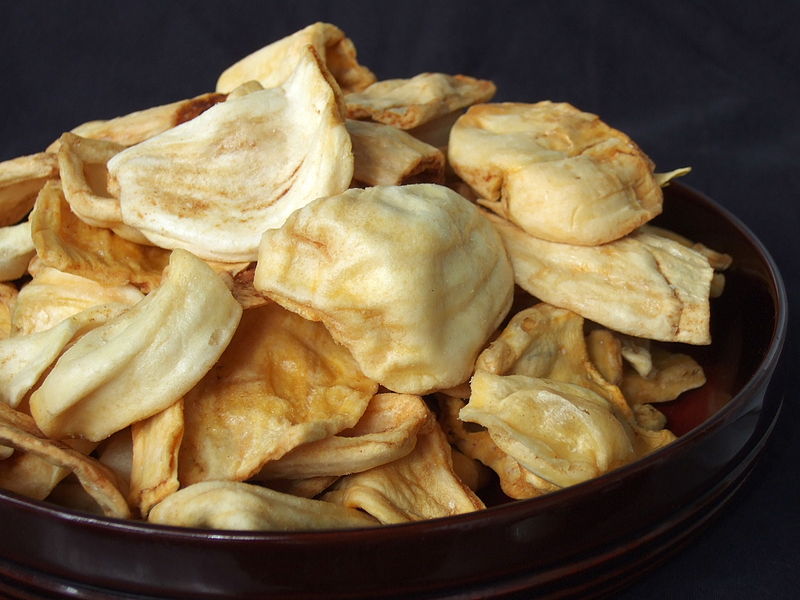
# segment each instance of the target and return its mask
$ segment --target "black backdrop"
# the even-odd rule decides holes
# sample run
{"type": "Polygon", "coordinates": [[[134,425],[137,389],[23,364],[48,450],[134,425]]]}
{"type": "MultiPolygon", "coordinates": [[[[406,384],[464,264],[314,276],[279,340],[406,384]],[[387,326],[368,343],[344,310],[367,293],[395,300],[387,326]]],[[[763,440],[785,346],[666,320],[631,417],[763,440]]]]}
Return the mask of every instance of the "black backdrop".
{"type": "MultiPolygon", "coordinates": [[[[338,1],[98,1],[27,2],[0,1],[0,160],[41,150],[63,131],[87,120],[110,117],[210,91],[223,68],[266,43],[318,20],[336,23],[354,40],[361,60],[381,78],[406,77],[424,71],[459,73],[494,79],[498,86],[497,100],[535,101],[545,99],[568,101],[630,134],[663,170],[691,164],[693,171],[684,181],[710,195],[742,219],[764,241],[781,267],[791,298],[798,293],[800,214],[800,108],[800,2],[768,0],[754,2],[698,1],[513,1],[447,2],[436,0],[394,2],[338,1]]],[[[788,368],[786,403],[778,425],[755,472],[718,519],[687,549],[622,594],[620,598],[794,598],[800,588],[800,445],[796,433],[800,411],[796,405],[798,352],[791,339],[783,362],[788,368]]]]}

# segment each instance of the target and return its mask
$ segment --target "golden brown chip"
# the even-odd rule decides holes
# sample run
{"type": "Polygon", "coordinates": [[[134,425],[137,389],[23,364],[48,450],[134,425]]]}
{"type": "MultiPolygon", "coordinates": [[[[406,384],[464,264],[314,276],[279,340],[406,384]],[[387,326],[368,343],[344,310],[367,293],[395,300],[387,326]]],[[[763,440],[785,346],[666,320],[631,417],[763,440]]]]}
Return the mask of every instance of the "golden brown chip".
{"type": "Polygon", "coordinates": [[[415,183],[444,183],[444,155],[440,150],[419,140],[397,128],[383,124],[347,119],[346,126],[351,138],[354,157],[354,183],[360,186],[389,185],[399,185],[415,183]]]}
{"type": "Polygon", "coordinates": [[[482,204],[528,233],[544,240],[577,245],[598,245],[618,239],[661,213],[663,197],[660,184],[654,176],[652,162],[627,135],[606,125],[595,115],[583,112],[568,104],[544,101],[535,104],[513,103],[484,104],[472,107],[452,126],[448,148],[448,159],[456,173],[479,194],[482,204]]]}
{"type": "Polygon", "coordinates": [[[530,235],[504,219],[485,213],[502,237],[512,263],[517,284],[535,297],[550,304],[571,310],[610,329],[634,336],[658,340],[702,344],[710,344],[710,317],[709,290],[713,271],[704,256],[671,240],[645,233],[634,233],[610,243],[594,247],[570,245],[545,241],[530,235]]]}
{"type": "Polygon", "coordinates": [[[502,490],[509,498],[520,499],[535,497],[561,488],[556,485],[543,479],[534,473],[526,469],[515,459],[499,448],[492,439],[487,429],[474,423],[466,423],[459,418],[459,412],[467,401],[449,397],[440,396],[440,417],[443,428],[451,442],[466,456],[478,461],[496,473],[502,490]]]}
{"type": "Polygon", "coordinates": [[[209,481],[193,484],[167,497],[150,511],[148,519],[154,523],[177,526],[212,529],[273,531],[289,531],[357,528],[375,526],[377,521],[362,512],[327,502],[289,495],[256,485],[239,482],[219,481],[209,481]]]}
{"type": "Polygon", "coordinates": [[[19,223],[32,208],[39,191],[47,180],[58,178],[58,164],[57,157],[50,153],[39,153],[0,162],[0,227],[19,223]]]}
{"type": "Polygon", "coordinates": [[[630,407],[616,386],[604,379],[589,358],[584,335],[584,319],[576,313],[544,303],[540,303],[516,313],[491,345],[480,354],[476,362],[476,370],[483,370],[496,375],[521,375],[580,385],[600,395],[609,402],[618,416],[629,420],[633,417],[630,407]]]}
{"type": "Polygon", "coordinates": [[[706,379],[703,369],[691,356],[680,353],[673,353],[655,346],[651,350],[653,362],[653,368],[647,376],[640,375],[635,369],[627,368],[620,386],[626,398],[633,404],[642,404],[664,402],[674,400],[685,391],[705,385],[706,379]]]}
{"type": "Polygon", "coordinates": [[[485,508],[483,503],[466,484],[457,477],[453,468],[451,450],[445,435],[431,414],[427,427],[419,432],[416,446],[410,454],[393,462],[359,473],[341,478],[322,498],[349,507],[358,508],[373,516],[383,524],[408,522],[467,513],[485,508]]]}
{"type": "Polygon", "coordinates": [[[108,229],[93,226],[84,222],[75,215],[66,201],[59,185],[49,181],[40,193],[31,217],[32,236],[38,256],[44,264],[64,272],[92,279],[105,286],[121,286],[130,283],[139,287],[147,293],[159,285],[163,271],[169,260],[169,251],[156,247],[143,245],[124,239],[108,229]]]}
{"type": "Polygon", "coordinates": [[[276,460],[297,446],[333,435],[356,424],[377,390],[377,384],[365,377],[347,350],[336,343],[322,324],[306,320],[274,303],[244,311],[241,324],[228,348],[204,378],[186,395],[184,407],[185,429],[179,457],[179,477],[183,485],[211,479],[246,480],[255,474],[267,461],[276,460]]]}
{"type": "Polygon", "coordinates": [[[310,46],[299,58],[291,77],[281,87],[252,92],[216,105],[194,119],[116,154],[108,163],[110,189],[119,199],[123,223],[141,232],[150,242],[163,248],[185,248],[204,259],[230,262],[255,261],[262,231],[281,226],[290,213],[318,197],[341,193],[351,184],[353,163],[351,144],[340,105],[341,96],[324,65],[310,46]]]}
{"type": "Polygon", "coordinates": [[[409,79],[391,79],[379,81],[361,91],[344,95],[348,117],[352,119],[368,119],[403,129],[411,129],[470,105],[488,101],[495,95],[496,88],[493,82],[462,75],[450,75],[439,73],[421,73],[409,79]]]}
{"type": "Polygon", "coordinates": [[[178,455],[184,429],[183,408],[183,401],[180,400],[161,412],[131,425],[132,444],[132,463],[128,499],[132,506],[138,507],[140,513],[145,519],[151,508],[179,488],[178,471],[178,455]]]}
{"type": "Polygon", "coordinates": [[[132,286],[104,286],[91,279],[65,273],[52,268],[39,266],[35,269],[36,273],[31,281],[22,287],[17,296],[11,314],[11,331],[13,335],[27,335],[52,328],[71,316],[95,306],[120,304],[132,306],[145,297],[140,290],[132,286]]]}
{"type": "Polygon", "coordinates": [[[469,377],[476,356],[509,310],[513,294],[513,274],[500,239],[473,204],[446,187],[428,184],[351,189],[336,196],[316,200],[295,212],[281,228],[264,232],[254,284],[266,296],[309,319],[322,321],[337,341],[349,349],[365,374],[394,392],[420,394],[460,384],[469,377]]]}
{"type": "Polygon", "coordinates": [[[218,92],[230,92],[239,86],[251,80],[257,81],[265,88],[272,88],[282,85],[289,77],[303,51],[310,45],[322,59],[343,92],[359,91],[375,81],[375,76],[370,70],[358,63],[354,44],[341,29],[332,24],[317,22],[284,38],[276,41],[254,52],[227,68],[219,77],[216,88],[218,92]]]}
{"type": "Polygon", "coordinates": [[[318,496],[339,479],[339,476],[322,476],[303,479],[272,479],[260,483],[264,486],[282,493],[305,498],[314,498],[318,496]]]}
{"type": "Polygon", "coordinates": [[[62,443],[46,438],[36,427],[32,419],[8,407],[0,401],[0,443],[44,460],[56,466],[72,471],[78,478],[84,488],[98,504],[105,515],[120,518],[131,518],[131,512],[124,497],[120,491],[115,477],[112,471],[94,459],[85,455],[62,443]]]}
{"type": "Polygon", "coordinates": [[[462,420],[477,423],[487,428],[494,442],[528,470],[556,485],[567,486],[590,479],[636,459],[635,438],[627,423],[616,417],[610,403],[597,393],[579,385],[519,375],[496,375],[478,369],[472,379],[472,395],[468,403],[459,413],[462,420]]]}
{"type": "Polygon", "coordinates": [[[429,413],[421,397],[412,395],[385,393],[374,396],[356,425],[335,435],[299,446],[278,459],[265,464],[257,476],[256,480],[268,480],[277,478],[292,479],[345,475],[363,471],[401,458],[413,450],[419,429],[425,424],[429,413]]]}
{"type": "Polygon", "coordinates": [[[58,438],[74,436],[99,441],[135,422],[153,415],[174,403],[196,384],[216,361],[229,342],[238,324],[242,310],[218,275],[202,261],[182,250],[175,250],[172,255],[161,286],[123,314],[86,334],[65,352],[30,399],[30,408],[38,426],[50,436],[58,438]]]}

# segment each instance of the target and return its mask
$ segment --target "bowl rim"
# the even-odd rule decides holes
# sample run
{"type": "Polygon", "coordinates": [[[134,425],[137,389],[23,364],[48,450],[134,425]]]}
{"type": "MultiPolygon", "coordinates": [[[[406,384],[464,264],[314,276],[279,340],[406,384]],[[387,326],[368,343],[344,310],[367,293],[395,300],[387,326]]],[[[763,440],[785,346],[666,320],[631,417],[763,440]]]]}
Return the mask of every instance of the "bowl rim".
{"type": "Polygon", "coordinates": [[[334,536],[338,543],[367,543],[385,537],[388,533],[405,538],[435,531],[445,532],[472,526],[480,527],[501,517],[512,520],[522,515],[544,510],[596,489],[600,489],[679,454],[707,432],[721,426],[745,403],[752,392],[767,381],[777,366],[786,338],[788,326],[788,296],[779,268],[765,245],[737,216],[705,194],[682,182],[671,182],[670,187],[704,207],[718,213],[746,239],[766,266],[775,316],[767,350],[751,376],[720,410],[669,444],[633,462],[586,481],[537,497],[512,501],[473,512],[415,522],[346,529],[271,531],[247,531],[193,528],[157,524],[146,521],[114,518],[61,507],[46,501],[34,500],[0,488],[0,502],[74,525],[133,535],[208,543],[278,543],[313,544],[334,536]]]}

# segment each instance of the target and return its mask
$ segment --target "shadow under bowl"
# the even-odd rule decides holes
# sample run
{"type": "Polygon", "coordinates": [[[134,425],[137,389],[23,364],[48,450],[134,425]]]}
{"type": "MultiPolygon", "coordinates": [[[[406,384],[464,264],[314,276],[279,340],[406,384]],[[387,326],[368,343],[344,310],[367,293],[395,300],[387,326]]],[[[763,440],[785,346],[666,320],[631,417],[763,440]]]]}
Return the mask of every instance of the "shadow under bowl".
{"type": "Polygon", "coordinates": [[[734,265],[726,274],[726,291],[712,303],[712,346],[690,349],[706,371],[708,384],[662,407],[679,440],[641,460],[587,482],[538,498],[501,504],[476,513],[422,522],[360,530],[284,533],[246,533],[175,528],[96,517],[0,491],[0,592],[11,598],[268,598],[485,598],[519,594],[544,598],[587,597],[606,594],[625,585],[685,545],[734,493],[750,471],[775,423],[782,401],[779,378],[773,378],[786,334],[788,303],[779,272],[765,248],[739,220],[701,193],[679,183],[665,189],[665,212],[655,222],[734,257],[734,265]]]}

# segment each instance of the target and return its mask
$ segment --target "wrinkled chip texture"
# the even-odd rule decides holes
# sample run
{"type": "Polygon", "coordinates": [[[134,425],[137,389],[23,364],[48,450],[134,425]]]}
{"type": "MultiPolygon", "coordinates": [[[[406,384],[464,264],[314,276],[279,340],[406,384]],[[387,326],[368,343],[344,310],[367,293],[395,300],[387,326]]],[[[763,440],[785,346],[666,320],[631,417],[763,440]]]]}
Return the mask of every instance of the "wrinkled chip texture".
{"type": "Polygon", "coordinates": [[[111,190],[118,196],[124,224],[141,232],[151,243],[167,248],[185,248],[205,259],[232,262],[255,260],[262,231],[280,226],[292,211],[317,197],[343,192],[351,183],[353,163],[351,145],[339,104],[339,92],[332,87],[329,74],[312,49],[302,53],[295,70],[282,87],[256,91],[219,103],[193,119],[121,152],[108,161],[111,190]]]}
{"type": "Polygon", "coordinates": [[[264,232],[254,282],[256,289],[306,318],[322,321],[336,340],[350,350],[365,374],[395,392],[420,394],[458,384],[469,378],[476,355],[508,311],[513,296],[513,275],[500,239],[472,204],[448,188],[431,183],[395,187],[387,186],[350,190],[337,196],[319,199],[293,214],[281,229],[264,232]]]}

